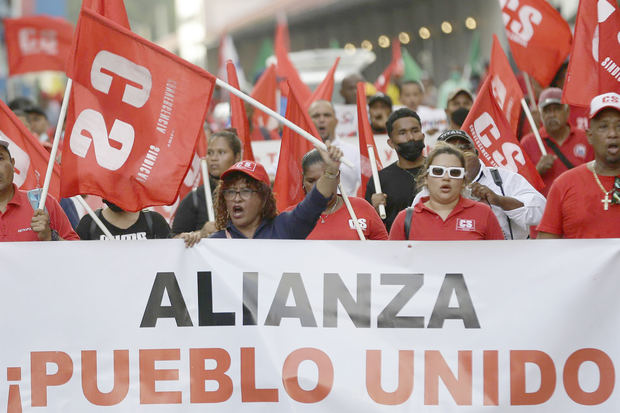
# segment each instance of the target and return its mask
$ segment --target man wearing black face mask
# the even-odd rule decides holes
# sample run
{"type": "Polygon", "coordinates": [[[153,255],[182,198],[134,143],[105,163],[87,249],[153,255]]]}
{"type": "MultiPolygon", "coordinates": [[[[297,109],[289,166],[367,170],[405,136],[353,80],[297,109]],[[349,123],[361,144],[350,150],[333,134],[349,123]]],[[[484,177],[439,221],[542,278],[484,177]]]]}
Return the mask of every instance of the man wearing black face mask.
{"type": "Polygon", "coordinates": [[[457,89],[449,95],[445,111],[449,124],[448,130],[456,130],[460,128],[473,104],[473,96],[467,89],[457,89]]]}
{"type": "MultiPolygon", "coordinates": [[[[146,211],[132,212],[126,211],[109,201],[102,200],[108,207],[94,211],[116,240],[131,240],[164,239],[170,237],[170,227],[163,217],[158,213],[154,211],[146,211]]],[[[84,215],[80,221],[76,230],[81,240],[107,240],[108,238],[95,223],[93,219],[88,215],[84,215]]]]}
{"type": "Polygon", "coordinates": [[[388,232],[398,212],[408,207],[413,200],[417,191],[415,179],[424,163],[423,151],[425,146],[420,119],[417,113],[407,108],[401,108],[390,114],[386,123],[386,127],[389,138],[387,142],[397,153],[397,161],[379,171],[379,178],[381,185],[382,193],[376,193],[373,180],[368,180],[365,197],[378,211],[380,203],[385,205],[387,217],[384,221],[388,232]]]}

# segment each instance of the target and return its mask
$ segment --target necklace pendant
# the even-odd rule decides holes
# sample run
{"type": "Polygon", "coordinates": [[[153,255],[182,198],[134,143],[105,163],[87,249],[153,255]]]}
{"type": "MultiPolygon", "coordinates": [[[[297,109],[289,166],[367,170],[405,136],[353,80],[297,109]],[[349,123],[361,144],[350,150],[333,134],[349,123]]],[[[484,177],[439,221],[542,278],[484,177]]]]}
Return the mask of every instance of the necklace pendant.
{"type": "Polygon", "coordinates": [[[607,192],[605,195],[605,198],[600,201],[604,204],[604,210],[607,211],[609,207],[609,205],[611,201],[607,192]]]}

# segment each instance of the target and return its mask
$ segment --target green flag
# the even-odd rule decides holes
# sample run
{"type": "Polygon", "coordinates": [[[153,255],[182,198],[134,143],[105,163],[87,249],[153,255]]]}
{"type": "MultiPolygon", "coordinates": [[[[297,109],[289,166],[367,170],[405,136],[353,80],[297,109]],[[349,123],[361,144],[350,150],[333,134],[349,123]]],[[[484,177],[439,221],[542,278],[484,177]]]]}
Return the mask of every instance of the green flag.
{"type": "Polygon", "coordinates": [[[482,74],[482,64],[480,56],[480,34],[479,30],[475,30],[473,33],[470,49],[469,58],[468,63],[472,74],[482,74]]]}
{"type": "Polygon", "coordinates": [[[274,48],[272,39],[268,38],[265,38],[262,43],[257,55],[254,66],[253,71],[253,78],[252,80],[256,78],[258,74],[260,74],[266,67],[266,63],[265,65],[266,60],[269,56],[274,55],[274,48]]]}
{"type": "Polygon", "coordinates": [[[422,70],[420,67],[408,51],[409,50],[402,48],[402,57],[404,66],[404,70],[403,81],[420,81],[422,76],[422,70]]]}

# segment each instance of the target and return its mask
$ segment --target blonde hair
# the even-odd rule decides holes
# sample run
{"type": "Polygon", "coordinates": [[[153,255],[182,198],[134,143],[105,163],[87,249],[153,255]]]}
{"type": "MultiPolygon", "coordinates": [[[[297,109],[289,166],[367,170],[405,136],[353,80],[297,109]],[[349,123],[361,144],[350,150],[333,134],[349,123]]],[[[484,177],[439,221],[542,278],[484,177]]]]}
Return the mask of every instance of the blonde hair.
{"type": "Polygon", "coordinates": [[[444,142],[437,142],[434,148],[428,155],[424,164],[423,169],[419,174],[416,180],[416,183],[418,187],[426,186],[427,182],[428,173],[428,169],[438,155],[445,154],[453,155],[457,157],[463,168],[465,167],[465,160],[464,153],[459,149],[455,146],[444,142]]]}

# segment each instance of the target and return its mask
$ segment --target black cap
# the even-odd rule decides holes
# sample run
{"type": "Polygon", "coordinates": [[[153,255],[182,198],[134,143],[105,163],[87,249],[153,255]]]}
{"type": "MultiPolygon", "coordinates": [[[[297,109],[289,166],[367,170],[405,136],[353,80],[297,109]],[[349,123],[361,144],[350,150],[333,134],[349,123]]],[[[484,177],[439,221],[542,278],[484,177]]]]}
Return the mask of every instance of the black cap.
{"type": "Polygon", "coordinates": [[[36,114],[41,115],[47,118],[47,115],[43,109],[38,106],[34,105],[31,106],[23,108],[24,112],[28,113],[28,114],[32,113],[36,114]]]}
{"type": "Polygon", "coordinates": [[[382,93],[377,93],[369,98],[368,103],[369,108],[371,106],[375,103],[380,101],[384,103],[389,106],[389,107],[391,111],[392,105],[392,101],[390,97],[382,93]]]}
{"type": "Polygon", "coordinates": [[[476,147],[474,142],[468,134],[464,131],[455,129],[450,129],[452,130],[447,130],[443,132],[438,136],[437,141],[441,141],[446,142],[453,138],[459,138],[468,141],[474,149],[476,147]]]}
{"type": "Polygon", "coordinates": [[[4,140],[0,140],[0,147],[2,147],[6,149],[10,156],[9,146],[9,142],[8,142],[4,140]]]}

